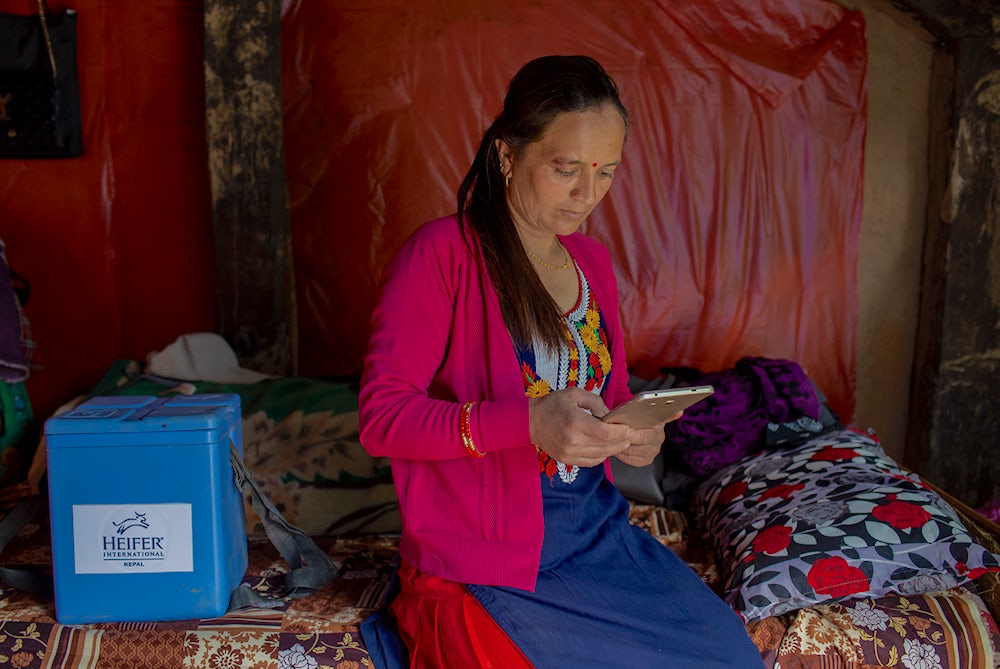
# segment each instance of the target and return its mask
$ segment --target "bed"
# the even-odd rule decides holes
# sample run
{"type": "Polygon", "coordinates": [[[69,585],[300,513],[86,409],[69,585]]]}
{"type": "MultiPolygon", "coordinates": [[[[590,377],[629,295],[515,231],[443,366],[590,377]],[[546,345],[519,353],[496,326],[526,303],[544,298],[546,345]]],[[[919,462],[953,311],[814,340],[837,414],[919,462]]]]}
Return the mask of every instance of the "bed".
{"type": "MultiPolygon", "coordinates": [[[[759,450],[727,464],[702,480],[686,509],[631,501],[631,520],[678,554],[740,614],[767,667],[814,669],[897,667],[928,669],[1000,667],[1000,632],[997,627],[997,544],[1000,528],[888,459],[872,434],[837,428],[798,442],[792,447],[759,450]]],[[[336,580],[307,598],[281,601],[281,575],[288,569],[248,506],[249,567],[243,580],[264,595],[280,599],[274,608],[233,611],[215,619],[65,626],[57,623],[52,599],[0,586],[0,665],[24,669],[48,667],[355,669],[374,666],[360,634],[361,622],[383,603],[396,555],[399,519],[387,461],[367,456],[358,444],[355,380],[283,378],[249,384],[182,383],[146,375],[138,361],[117,360],[92,394],[162,394],[172,392],[237,392],[242,398],[245,460],[252,474],[288,521],[307,531],[341,568],[336,580]]],[[[28,524],[2,554],[2,567],[50,570],[50,542],[44,517],[28,524]]],[[[31,491],[29,482],[3,488],[0,505],[5,512],[31,491]]]]}

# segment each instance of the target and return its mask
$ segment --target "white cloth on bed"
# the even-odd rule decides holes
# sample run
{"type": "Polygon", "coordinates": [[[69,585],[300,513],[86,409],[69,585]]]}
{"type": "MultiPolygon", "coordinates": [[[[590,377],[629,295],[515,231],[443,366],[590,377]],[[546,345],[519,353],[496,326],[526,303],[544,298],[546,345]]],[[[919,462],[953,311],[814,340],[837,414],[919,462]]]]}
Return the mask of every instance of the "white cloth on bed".
{"type": "Polygon", "coordinates": [[[158,376],[189,381],[205,381],[217,383],[233,383],[250,384],[274,377],[266,374],[241,367],[234,351],[223,337],[215,333],[202,332],[183,335],[161,351],[149,353],[145,372],[158,376]]]}

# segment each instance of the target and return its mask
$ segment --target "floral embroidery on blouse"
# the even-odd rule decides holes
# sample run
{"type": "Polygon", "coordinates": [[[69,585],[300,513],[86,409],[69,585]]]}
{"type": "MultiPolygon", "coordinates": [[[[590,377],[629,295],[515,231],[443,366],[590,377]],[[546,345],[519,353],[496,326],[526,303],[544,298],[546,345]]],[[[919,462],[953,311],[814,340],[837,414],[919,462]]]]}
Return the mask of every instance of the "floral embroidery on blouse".
{"type": "MultiPolygon", "coordinates": [[[[582,271],[577,267],[579,286],[579,298],[576,306],[564,316],[566,344],[553,352],[542,346],[533,346],[518,351],[525,391],[527,397],[541,397],[553,391],[575,386],[600,395],[611,368],[611,357],[605,324],[598,304],[582,271]]],[[[579,474],[579,468],[559,461],[538,447],[539,469],[553,482],[557,476],[562,483],[571,484],[579,474]]]]}

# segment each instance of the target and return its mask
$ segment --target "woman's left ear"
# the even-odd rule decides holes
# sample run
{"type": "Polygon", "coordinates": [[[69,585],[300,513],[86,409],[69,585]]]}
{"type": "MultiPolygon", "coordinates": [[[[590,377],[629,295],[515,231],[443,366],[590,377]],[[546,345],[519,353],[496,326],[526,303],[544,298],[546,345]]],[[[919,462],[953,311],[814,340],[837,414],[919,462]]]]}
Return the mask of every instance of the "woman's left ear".
{"type": "Polygon", "coordinates": [[[499,138],[495,140],[495,146],[500,164],[501,170],[505,170],[511,161],[512,152],[508,144],[502,139],[499,138]]]}

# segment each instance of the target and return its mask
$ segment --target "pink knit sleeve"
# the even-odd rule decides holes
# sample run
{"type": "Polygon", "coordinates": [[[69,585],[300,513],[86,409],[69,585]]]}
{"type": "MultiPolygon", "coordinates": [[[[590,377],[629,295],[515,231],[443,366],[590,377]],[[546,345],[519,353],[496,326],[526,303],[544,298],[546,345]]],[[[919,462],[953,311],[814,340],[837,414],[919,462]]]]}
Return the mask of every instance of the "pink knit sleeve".
{"type": "MultiPolygon", "coordinates": [[[[493,363],[487,352],[477,355],[486,339],[487,318],[482,312],[482,300],[470,298],[478,283],[478,266],[458,232],[454,218],[426,225],[407,241],[386,268],[374,312],[359,401],[359,423],[362,446],[372,455],[417,460],[437,460],[469,457],[459,431],[459,413],[464,400],[480,400],[488,394],[475,380],[489,377],[484,370],[493,363]]],[[[528,402],[521,389],[480,403],[474,411],[473,426],[477,447],[485,451],[528,445],[528,402]]],[[[514,366],[512,371],[514,383],[520,383],[514,366]]]]}
{"type": "Polygon", "coordinates": [[[445,354],[449,324],[453,314],[455,297],[447,275],[446,263],[436,257],[437,251],[424,239],[427,235],[419,230],[400,249],[384,270],[378,298],[371,322],[372,328],[361,383],[359,402],[359,420],[362,444],[371,455],[417,459],[457,456],[459,451],[449,452],[456,445],[458,408],[453,403],[429,398],[428,390],[445,354]],[[399,433],[409,431],[409,439],[399,433]]]}

